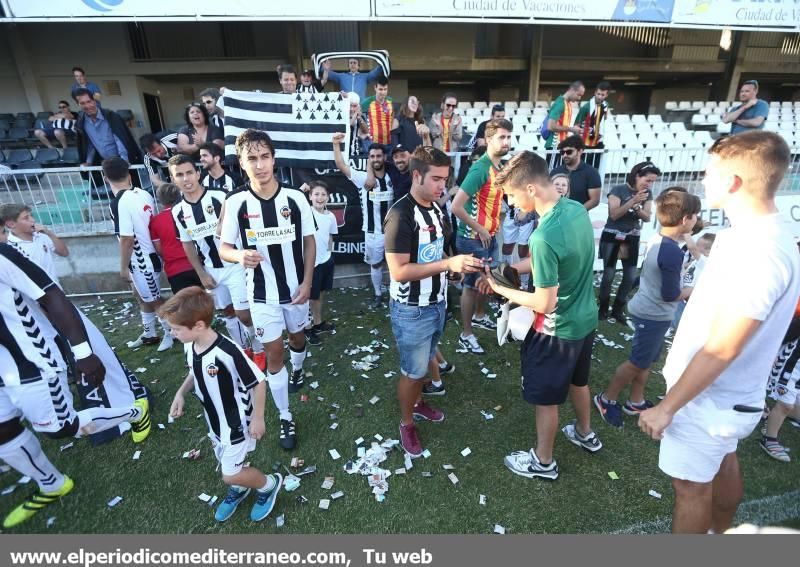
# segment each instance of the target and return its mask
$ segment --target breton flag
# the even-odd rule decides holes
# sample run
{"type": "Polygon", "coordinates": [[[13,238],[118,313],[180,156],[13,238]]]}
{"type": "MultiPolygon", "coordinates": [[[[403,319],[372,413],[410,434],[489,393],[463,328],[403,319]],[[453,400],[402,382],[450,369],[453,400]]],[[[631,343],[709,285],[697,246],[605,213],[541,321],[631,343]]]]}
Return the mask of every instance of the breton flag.
{"type": "Polygon", "coordinates": [[[334,157],[331,140],[334,133],[346,133],[342,151],[344,156],[349,155],[348,143],[350,135],[349,104],[347,98],[338,92],[280,94],[225,90],[224,97],[225,120],[224,125],[226,155],[235,155],[235,142],[238,135],[249,127],[269,133],[275,147],[276,160],[279,167],[317,168],[335,168],[334,157]]]}

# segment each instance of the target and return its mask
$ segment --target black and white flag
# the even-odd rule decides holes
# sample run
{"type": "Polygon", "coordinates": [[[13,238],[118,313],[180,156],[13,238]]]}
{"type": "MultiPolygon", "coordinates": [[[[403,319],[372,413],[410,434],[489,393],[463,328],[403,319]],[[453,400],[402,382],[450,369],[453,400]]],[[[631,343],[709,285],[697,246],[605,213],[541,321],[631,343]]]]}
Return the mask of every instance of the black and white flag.
{"type": "Polygon", "coordinates": [[[350,124],[348,99],[339,93],[296,93],[292,94],[226,90],[224,94],[225,127],[225,155],[235,155],[235,142],[238,135],[249,127],[269,133],[275,147],[276,160],[279,167],[321,168],[335,168],[331,139],[334,133],[340,132],[345,133],[345,142],[342,146],[343,155],[347,156],[350,124]]]}

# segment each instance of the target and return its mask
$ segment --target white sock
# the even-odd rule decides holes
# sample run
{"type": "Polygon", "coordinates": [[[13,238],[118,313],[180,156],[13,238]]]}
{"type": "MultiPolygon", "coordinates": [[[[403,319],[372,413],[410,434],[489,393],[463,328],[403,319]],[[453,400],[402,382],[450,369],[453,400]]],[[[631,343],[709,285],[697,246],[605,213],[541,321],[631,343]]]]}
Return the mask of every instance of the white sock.
{"type": "Polygon", "coordinates": [[[139,420],[141,416],[141,410],[137,407],[131,406],[126,408],[109,408],[101,407],[87,408],[77,412],[79,423],[79,430],[74,437],[81,437],[109,429],[125,422],[133,422],[139,420]]]}
{"type": "Polygon", "coordinates": [[[266,479],[265,485],[261,488],[257,489],[258,492],[265,493],[269,493],[274,489],[277,482],[274,477],[275,476],[271,475],[265,475],[266,479]]]}
{"type": "Polygon", "coordinates": [[[0,445],[0,458],[19,473],[34,479],[42,492],[55,492],[63,487],[65,480],[64,476],[60,472],[45,455],[38,440],[29,429],[24,429],[24,431],[13,439],[0,445]]]}
{"type": "Polygon", "coordinates": [[[293,371],[302,370],[303,368],[303,363],[306,357],[306,348],[305,343],[301,351],[295,351],[290,345],[289,349],[290,353],[290,358],[292,366],[293,371]]]}
{"type": "Polygon", "coordinates": [[[171,333],[171,328],[167,320],[164,319],[160,317],[158,317],[159,322],[163,330],[166,335],[170,335],[171,333]]]}
{"type": "Polygon", "coordinates": [[[230,317],[225,317],[224,320],[226,328],[231,339],[241,348],[246,348],[247,342],[245,338],[244,331],[238,319],[234,316],[230,317]]]}
{"type": "Polygon", "coordinates": [[[289,410],[288,384],[289,376],[285,365],[279,372],[274,374],[268,371],[267,376],[270,389],[275,405],[278,410],[280,415],[280,419],[291,420],[293,416],[289,410]]]}
{"type": "Polygon", "coordinates": [[[141,311],[141,318],[145,336],[150,337],[156,336],[155,322],[156,318],[156,313],[152,312],[148,313],[141,311]]]}
{"type": "Polygon", "coordinates": [[[439,380],[432,380],[432,385],[436,387],[440,387],[442,386],[442,382],[441,379],[439,380]]]}
{"type": "Polygon", "coordinates": [[[383,280],[383,272],[382,268],[374,268],[370,267],[370,273],[375,296],[381,296],[382,294],[381,288],[383,280]]]}
{"type": "Polygon", "coordinates": [[[249,337],[249,343],[254,353],[260,353],[264,352],[263,346],[261,342],[257,339],[255,329],[253,325],[245,328],[249,337]]]}

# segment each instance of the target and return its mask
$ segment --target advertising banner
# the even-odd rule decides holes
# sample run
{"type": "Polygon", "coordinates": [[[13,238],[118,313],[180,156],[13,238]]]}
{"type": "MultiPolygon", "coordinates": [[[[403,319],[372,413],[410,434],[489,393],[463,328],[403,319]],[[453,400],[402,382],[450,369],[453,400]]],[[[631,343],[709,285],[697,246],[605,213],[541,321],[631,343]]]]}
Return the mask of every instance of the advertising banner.
{"type": "Polygon", "coordinates": [[[753,26],[759,28],[774,27],[788,29],[797,29],[800,25],[800,0],[771,0],[767,2],[760,0],[675,0],[675,6],[672,20],[674,24],[701,25],[739,27],[753,26]]]}

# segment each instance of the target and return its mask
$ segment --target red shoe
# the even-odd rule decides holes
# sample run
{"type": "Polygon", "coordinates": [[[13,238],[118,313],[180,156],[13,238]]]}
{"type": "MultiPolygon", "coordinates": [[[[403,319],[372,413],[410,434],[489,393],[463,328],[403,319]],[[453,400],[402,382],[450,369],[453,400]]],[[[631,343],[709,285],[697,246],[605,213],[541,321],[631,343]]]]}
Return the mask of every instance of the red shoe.
{"type": "Polygon", "coordinates": [[[402,447],[411,458],[416,458],[421,456],[423,452],[423,449],[417,434],[416,428],[414,424],[406,425],[401,424],[399,428],[400,432],[400,442],[402,447]]]}
{"type": "Polygon", "coordinates": [[[256,365],[262,372],[266,371],[267,364],[265,352],[261,352],[253,354],[252,359],[256,365]]]}
{"type": "Polygon", "coordinates": [[[445,417],[444,413],[440,410],[426,404],[424,400],[414,406],[413,411],[413,416],[415,420],[426,420],[438,423],[444,421],[445,417]]]}

